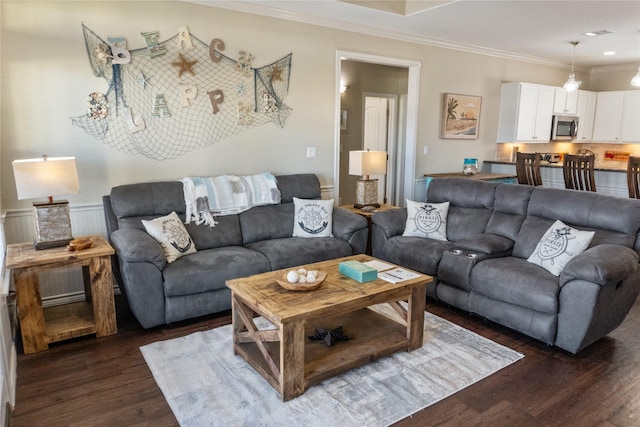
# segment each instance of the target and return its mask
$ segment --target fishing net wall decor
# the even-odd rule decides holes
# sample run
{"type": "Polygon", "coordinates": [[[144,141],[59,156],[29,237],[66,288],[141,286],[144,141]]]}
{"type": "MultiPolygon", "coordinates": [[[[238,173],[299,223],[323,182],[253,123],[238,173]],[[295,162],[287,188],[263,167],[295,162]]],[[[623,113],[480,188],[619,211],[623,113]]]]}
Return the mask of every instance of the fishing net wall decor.
{"type": "Polygon", "coordinates": [[[71,119],[72,123],[82,128],[96,140],[126,153],[137,153],[157,160],[172,159],[201,147],[205,147],[246,129],[272,122],[282,128],[292,109],[282,102],[288,92],[292,53],[262,68],[253,68],[253,55],[241,50],[235,60],[224,54],[224,41],[214,38],[209,46],[192,35],[182,26],[179,32],[168,40],[159,42],[157,32],[144,32],[140,35],[146,41],[147,47],[130,51],[126,49],[126,39],[109,38],[107,43],[83,24],[83,31],[90,64],[95,76],[105,78],[109,85],[107,94],[95,92],[88,96],[86,114],[71,119]]]}

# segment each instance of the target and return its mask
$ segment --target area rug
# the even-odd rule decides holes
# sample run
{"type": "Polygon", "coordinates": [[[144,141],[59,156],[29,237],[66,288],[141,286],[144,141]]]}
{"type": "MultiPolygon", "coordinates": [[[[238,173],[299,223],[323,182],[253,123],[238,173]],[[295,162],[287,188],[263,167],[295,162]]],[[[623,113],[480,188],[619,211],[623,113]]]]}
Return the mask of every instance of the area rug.
{"type": "MultiPolygon", "coordinates": [[[[178,421],[182,427],[225,426],[319,426],[387,426],[441,400],[521,359],[523,355],[425,311],[424,346],[412,352],[400,352],[358,368],[309,388],[304,394],[287,402],[282,402],[280,395],[240,357],[233,354],[231,325],[147,345],[140,348],[153,375],[178,421]]],[[[260,329],[268,328],[269,323],[261,319],[256,319],[260,329]]],[[[396,314],[384,307],[379,307],[385,314],[392,317],[396,314]]]]}

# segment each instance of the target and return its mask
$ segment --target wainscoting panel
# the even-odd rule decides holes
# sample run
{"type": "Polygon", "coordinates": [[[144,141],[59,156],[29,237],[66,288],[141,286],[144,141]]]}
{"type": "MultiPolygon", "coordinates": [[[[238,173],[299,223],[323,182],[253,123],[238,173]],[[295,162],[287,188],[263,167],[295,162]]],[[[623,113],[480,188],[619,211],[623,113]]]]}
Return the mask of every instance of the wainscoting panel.
{"type": "MultiPolygon", "coordinates": [[[[41,294],[44,306],[48,306],[82,300],[84,296],[84,289],[81,267],[76,268],[60,269],[42,272],[40,276],[41,284],[41,294]]],[[[102,204],[70,207],[70,213],[73,236],[81,236],[93,234],[100,234],[106,237],[106,228],[102,204]]],[[[35,231],[33,209],[21,210],[7,211],[3,219],[3,226],[6,244],[35,241],[35,231]]]]}

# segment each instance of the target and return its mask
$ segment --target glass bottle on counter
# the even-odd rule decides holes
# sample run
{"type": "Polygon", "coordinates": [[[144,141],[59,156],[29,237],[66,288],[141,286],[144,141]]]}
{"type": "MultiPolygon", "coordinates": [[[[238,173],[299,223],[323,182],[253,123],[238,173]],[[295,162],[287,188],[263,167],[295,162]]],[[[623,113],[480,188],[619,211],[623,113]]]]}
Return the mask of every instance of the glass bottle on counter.
{"type": "Polygon", "coordinates": [[[475,175],[478,171],[478,160],[475,158],[466,158],[464,159],[463,168],[463,173],[466,175],[475,175]]]}

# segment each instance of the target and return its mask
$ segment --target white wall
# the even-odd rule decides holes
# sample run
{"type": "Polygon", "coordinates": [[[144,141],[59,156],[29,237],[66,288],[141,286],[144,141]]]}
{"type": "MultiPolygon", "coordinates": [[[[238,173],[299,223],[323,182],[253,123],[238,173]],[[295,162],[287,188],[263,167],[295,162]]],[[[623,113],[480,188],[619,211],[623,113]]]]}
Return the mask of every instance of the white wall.
{"type": "MultiPolygon", "coordinates": [[[[459,170],[463,157],[494,159],[496,148],[496,131],[500,85],[504,81],[526,81],[543,84],[562,85],[568,70],[403,42],[181,2],[5,1],[0,2],[2,55],[0,92],[2,96],[1,136],[2,146],[0,156],[2,210],[27,209],[32,201],[17,201],[11,165],[13,159],[47,154],[51,156],[74,155],[78,158],[81,194],[67,197],[72,206],[99,204],[101,196],[118,184],[165,179],[178,179],[187,175],[246,174],[265,170],[277,173],[313,172],[319,175],[323,186],[333,186],[334,156],[335,50],[360,52],[421,62],[416,178],[428,173],[459,170]],[[283,129],[271,124],[251,129],[206,148],[194,151],[174,160],[156,161],[140,155],[125,154],[103,145],[72,124],[70,118],[84,113],[86,96],[93,91],[107,91],[105,80],[93,76],[88,62],[81,26],[83,22],[100,37],[125,36],[130,49],[145,47],[140,31],[158,30],[162,40],[176,34],[179,26],[187,25],[193,35],[204,41],[219,37],[227,43],[225,53],[231,56],[240,49],[254,53],[254,66],[266,65],[290,52],[293,56],[289,93],[284,101],[294,109],[283,129]],[[443,95],[447,92],[482,96],[483,102],[478,141],[441,140],[440,133],[443,95]],[[317,158],[306,159],[306,146],[317,146],[317,158]],[[423,145],[429,145],[429,156],[422,156],[423,145]]],[[[588,75],[577,76],[588,85],[588,75]]]]}

